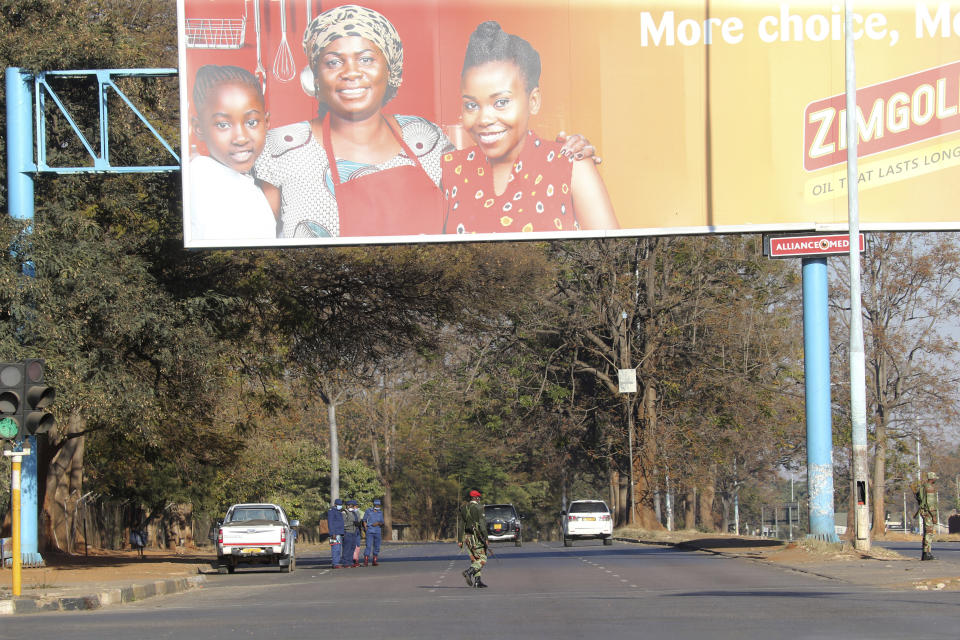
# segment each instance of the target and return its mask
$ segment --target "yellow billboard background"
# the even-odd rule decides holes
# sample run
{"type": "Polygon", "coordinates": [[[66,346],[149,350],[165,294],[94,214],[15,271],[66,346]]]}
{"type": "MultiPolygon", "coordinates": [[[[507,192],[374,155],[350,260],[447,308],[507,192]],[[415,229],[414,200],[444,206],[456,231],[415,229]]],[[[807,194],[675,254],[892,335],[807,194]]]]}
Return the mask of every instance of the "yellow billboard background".
{"type": "MultiPolygon", "coordinates": [[[[837,229],[848,223],[845,161],[813,170],[805,168],[807,107],[845,93],[844,7],[842,2],[705,0],[353,0],[381,12],[396,25],[404,44],[404,79],[398,96],[383,111],[419,115],[451,132],[461,116],[460,71],[469,36],[480,22],[496,19],[507,32],[526,38],[542,57],[542,107],[530,126],[547,140],[561,131],[586,135],[603,159],[600,170],[621,229],[525,234],[442,235],[251,239],[224,245],[185,238],[187,246],[279,246],[625,235],[837,229]]],[[[863,229],[960,229],[960,130],[953,121],[935,135],[860,157],[860,221],[863,229]],[[900,163],[917,169],[879,177],[885,168],[900,163]]],[[[863,0],[857,3],[856,81],[860,90],[960,61],[960,1],[863,0]]],[[[183,42],[183,19],[215,10],[222,15],[236,5],[224,0],[180,0],[183,139],[193,142],[188,124],[190,84],[200,64],[254,65],[252,26],[247,26],[247,45],[234,52],[188,48],[183,42]]],[[[311,118],[317,106],[294,82],[283,84],[267,78],[266,100],[273,128],[311,118]]],[[[298,43],[302,37],[304,0],[286,0],[297,68],[307,64],[298,43]]],[[[273,16],[279,3],[264,1],[264,51],[271,54],[281,33],[273,16]]],[[[960,78],[953,74],[941,99],[947,107],[960,106],[960,78]]],[[[313,13],[346,3],[341,0],[307,0],[313,13]]],[[[185,229],[194,212],[185,204],[185,229]]]]}
{"type": "MultiPolygon", "coordinates": [[[[573,0],[564,6],[546,0],[517,6],[510,2],[470,2],[481,19],[496,17],[506,30],[526,37],[540,51],[543,62],[544,107],[534,126],[546,133],[561,129],[583,133],[595,143],[604,160],[601,169],[622,229],[697,231],[736,227],[811,228],[847,225],[846,163],[809,172],[804,169],[804,109],[809,103],[845,93],[845,59],[842,3],[658,2],[573,0]],[[701,37],[697,44],[656,42],[649,29],[644,43],[643,22],[663,25],[666,14],[672,14],[675,36],[682,23],[689,43],[700,24],[701,37]],[[764,42],[759,35],[761,26],[769,33],[782,23],[784,7],[791,25],[801,21],[804,33],[790,32],[791,41],[764,42]],[[722,24],[732,18],[742,21],[738,43],[723,40],[722,24]],[[703,45],[704,21],[713,19],[713,42],[703,45]],[[813,37],[821,38],[823,24],[831,26],[829,37],[816,42],[805,31],[809,22],[813,37]]],[[[856,86],[863,87],[960,60],[959,2],[881,2],[856,2],[856,14],[886,24],[883,38],[861,37],[855,44],[856,86]],[[935,35],[916,36],[917,14],[940,19],[935,35]]],[[[860,215],[864,228],[955,228],[960,222],[954,203],[960,201],[960,159],[953,157],[902,177],[860,181],[860,215]]],[[[861,173],[957,146],[960,134],[956,132],[858,159],[861,173]]],[[[947,97],[956,105],[960,94],[947,97]]]]}

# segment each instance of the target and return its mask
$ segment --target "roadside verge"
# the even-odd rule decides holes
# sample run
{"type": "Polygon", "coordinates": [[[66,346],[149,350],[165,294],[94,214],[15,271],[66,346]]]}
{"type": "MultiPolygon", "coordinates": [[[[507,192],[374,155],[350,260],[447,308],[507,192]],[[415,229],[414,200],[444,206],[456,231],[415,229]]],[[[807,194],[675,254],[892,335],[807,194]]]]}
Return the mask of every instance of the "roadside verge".
{"type": "Polygon", "coordinates": [[[166,579],[120,587],[99,587],[91,585],[90,592],[84,595],[73,595],[23,596],[0,600],[0,615],[57,611],[67,611],[95,609],[108,605],[137,601],[161,595],[179,593],[202,585],[206,579],[203,575],[166,579]]]}

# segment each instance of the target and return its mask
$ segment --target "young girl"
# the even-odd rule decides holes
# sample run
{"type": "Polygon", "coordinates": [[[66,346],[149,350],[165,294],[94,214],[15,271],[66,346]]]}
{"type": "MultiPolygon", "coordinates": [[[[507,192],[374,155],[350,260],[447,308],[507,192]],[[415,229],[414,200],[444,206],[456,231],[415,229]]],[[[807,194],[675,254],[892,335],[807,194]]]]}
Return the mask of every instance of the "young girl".
{"type": "Polygon", "coordinates": [[[529,118],[539,112],[541,105],[539,81],[541,67],[539,55],[526,40],[504,32],[496,21],[488,21],[479,25],[470,37],[461,76],[462,124],[476,144],[470,148],[446,154],[443,159],[442,178],[448,205],[445,233],[475,233],[617,229],[618,225],[603,182],[593,162],[570,162],[560,153],[562,145],[541,139],[529,129],[529,118]]]}
{"type": "Polygon", "coordinates": [[[191,158],[189,168],[190,226],[191,240],[276,239],[276,219],[266,197],[249,173],[264,147],[269,118],[260,84],[253,74],[240,67],[205,65],[198,70],[193,92],[195,115],[191,120],[192,131],[208,148],[210,155],[191,158]]]}

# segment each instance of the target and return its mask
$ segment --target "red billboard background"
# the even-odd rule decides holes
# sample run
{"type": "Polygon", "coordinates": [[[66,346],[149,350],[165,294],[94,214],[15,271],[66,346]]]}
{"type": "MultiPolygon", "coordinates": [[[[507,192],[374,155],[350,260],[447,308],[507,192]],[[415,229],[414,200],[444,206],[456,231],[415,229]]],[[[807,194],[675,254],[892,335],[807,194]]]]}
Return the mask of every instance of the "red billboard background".
{"type": "MultiPolygon", "coordinates": [[[[235,20],[245,17],[244,46],[236,49],[188,48],[191,73],[186,77],[188,96],[192,96],[196,69],[205,64],[233,65],[252,70],[257,66],[256,37],[254,11],[258,5],[261,13],[261,61],[266,73],[266,97],[271,117],[271,128],[308,119],[316,112],[317,99],[309,96],[300,88],[299,75],[307,63],[302,44],[302,36],[307,24],[307,10],[313,18],[325,10],[351,2],[324,0],[299,0],[294,3],[285,1],[287,42],[297,71],[297,77],[290,81],[280,81],[272,71],[282,43],[281,16],[281,2],[274,0],[193,0],[186,4],[185,20],[235,20]]],[[[405,62],[403,84],[397,96],[387,107],[388,112],[416,114],[440,123],[436,62],[438,17],[436,4],[441,0],[422,0],[408,3],[394,0],[364,0],[363,5],[382,12],[387,10],[403,41],[405,62]]],[[[200,141],[191,140],[201,153],[206,153],[200,141]]],[[[458,73],[462,60],[453,63],[458,73]]]]}

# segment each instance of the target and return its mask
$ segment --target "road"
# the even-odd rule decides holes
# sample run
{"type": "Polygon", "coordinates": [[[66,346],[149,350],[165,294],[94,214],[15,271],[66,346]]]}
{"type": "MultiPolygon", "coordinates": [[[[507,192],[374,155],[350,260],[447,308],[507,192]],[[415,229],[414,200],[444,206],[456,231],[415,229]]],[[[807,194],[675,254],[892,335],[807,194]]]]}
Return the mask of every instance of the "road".
{"type": "MultiPolygon", "coordinates": [[[[904,556],[912,558],[919,558],[921,554],[921,543],[918,541],[901,541],[897,542],[879,541],[874,541],[873,544],[899,553],[904,556]]],[[[960,563],[960,543],[954,542],[935,542],[932,547],[933,554],[937,559],[953,563],[960,563]]]]}
{"type": "Polygon", "coordinates": [[[960,592],[893,591],[858,587],[745,560],[658,546],[619,543],[607,547],[587,540],[567,549],[557,542],[498,545],[483,577],[490,589],[468,589],[460,573],[468,563],[454,544],[389,545],[376,568],[329,570],[329,557],[313,554],[300,555],[296,572],[286,575],[271,570],[243,569],[232,575],[209,574],[205,588],[100,610],[17,616],[2,621],[0,639],[27,637],[90,640],[109,638],[234,640],[238,638],[446,638],[491,640],[495,638],[701,638],[713,640],[764,638],[833,638],[875,640],[889,638],[954,638],[960,636],[960,592]]]}

